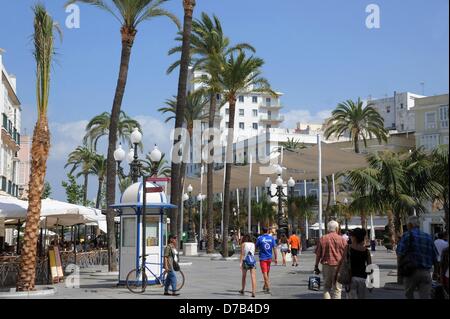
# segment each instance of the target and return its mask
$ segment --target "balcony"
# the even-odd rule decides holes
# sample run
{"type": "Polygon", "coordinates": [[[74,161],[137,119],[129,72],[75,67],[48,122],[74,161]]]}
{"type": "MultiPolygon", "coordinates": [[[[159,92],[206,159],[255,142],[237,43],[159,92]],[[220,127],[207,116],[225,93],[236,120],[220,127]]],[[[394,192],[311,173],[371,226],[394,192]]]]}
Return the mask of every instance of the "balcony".
{"type": "Polygon", "coordinates": [[[280,122],[284,121],[284,116],[282,115],[271,115],[263,114],[265,115],[260,115],[260,121],[265,122],[280,122]]]}
{"type": "Polygon", "coordinates": [[[2,113],[3,120],[2,123],[2,128],[9,137],[16,145],[20,145],[20,134],[17,130],[13,125],[13,123],[9,120],[8,119],[5,113],[2,113]]]}
{"type": "Polygon", "coordinates": [[[280,109],[282,108],[282,104],[280,102],[276,101],[273,101],[269,103],[267,102],[260,103],[259,107],[267,109],[280,109]]]}

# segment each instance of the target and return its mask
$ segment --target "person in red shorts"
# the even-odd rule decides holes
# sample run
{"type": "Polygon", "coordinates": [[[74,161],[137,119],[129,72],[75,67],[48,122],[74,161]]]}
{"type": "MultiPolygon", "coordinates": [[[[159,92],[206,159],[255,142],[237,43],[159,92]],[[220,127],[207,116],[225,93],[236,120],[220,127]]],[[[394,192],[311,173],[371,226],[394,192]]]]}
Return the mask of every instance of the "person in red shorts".
{"type": "Polygon", "coordinates": [[[276,265],[277,263],[276,243],[275,240],[269,233],[269,229],[267,227],[263,227],[264,234],[258,237],[255,247],[259,249],[259,256],[261,272],[262,272],[264,280],[264,285],[263,289],[266,293],[270,293],[270,285],[269,274],[273,256],[274,256],[274,261],[276,265]]]}

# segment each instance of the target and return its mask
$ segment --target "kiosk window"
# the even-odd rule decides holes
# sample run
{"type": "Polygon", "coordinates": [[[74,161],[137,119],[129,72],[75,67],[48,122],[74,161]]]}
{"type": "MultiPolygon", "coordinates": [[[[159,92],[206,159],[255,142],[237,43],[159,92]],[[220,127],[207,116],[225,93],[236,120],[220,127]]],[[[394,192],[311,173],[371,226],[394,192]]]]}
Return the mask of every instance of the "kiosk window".
{"type": "Polygon", "coordinates": [[[123,227],[122,247],[134,247],[137,245],[135,244],[136,238],[136,227],[135,218],[129,217],[131,218],[122,217],[123,227]]]}
{"type": "Polygon", "coordinates": [[[147,217],[146,220],[146,240],[147,246],[158,246],[159,244],[159,221],[155,221],[153,217],[147,217]]]}

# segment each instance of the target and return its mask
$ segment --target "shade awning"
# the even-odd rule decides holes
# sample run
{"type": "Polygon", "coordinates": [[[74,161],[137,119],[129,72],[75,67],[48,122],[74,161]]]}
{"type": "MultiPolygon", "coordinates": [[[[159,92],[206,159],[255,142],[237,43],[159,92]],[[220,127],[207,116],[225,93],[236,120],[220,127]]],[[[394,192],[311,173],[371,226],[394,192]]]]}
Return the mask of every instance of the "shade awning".
{"type": "MultiPolygon", "coordinates": [[[[283,172],[283,178],[286,182],[291,176],[296,180],[307,180],[318,179],[319,172],[318,161],[318,146],[316,145],[308,148],[295,151],[284,150],[282,155],[279,151],[272,156],[277,160],[272,160],[271,164],[252,163],[252,186],[263,186],[265,181],[269,177],[274,178],[275,174],[275,166],[270,164],[281,165],[286,168],[283,172]]],[[[321,143],[322,163],[322,176],[328,176],[340,172],[367,166],[365,155],[342,150],[332,144],[321,143]]],[[[230,189],[243,188],[248,188],[249,180],[248,182],[250,165],[232,165],[230,184],[230,189]]],[[[213,192],[218,193],[223,192],[224,169],[214,171],[213,176],[213,192]]],[[[195,194],[200,192],[200,177],[186,177],[184,187],[190,184],[193,186],[195,194]]],[[[206,172],[203,178],[202,192],[206,193],[206,172]]]]}

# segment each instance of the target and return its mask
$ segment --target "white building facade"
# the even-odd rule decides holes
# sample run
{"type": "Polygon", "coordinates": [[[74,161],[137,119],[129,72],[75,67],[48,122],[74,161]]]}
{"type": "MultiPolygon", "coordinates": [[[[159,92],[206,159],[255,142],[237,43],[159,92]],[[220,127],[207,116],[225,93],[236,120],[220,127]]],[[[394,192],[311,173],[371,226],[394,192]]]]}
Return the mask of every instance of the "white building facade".
{"type": "Polygon", "coordinates": [[[380,114],[384,120],[385,128],[389,130],[395,130],[400,133],[407,132],[415,132],[415,120],[414,113],[411,109],[415,106],[415,99],[424,97],[424,96],[408,92],[398,93],[394,92],[393,96],[379,99],[370,99],[366,102],[373,104],[372,105],[380,114]]]}
{"type": "Polygon", "coordinates": [[[19,164],[18,154],[20,146],[21,112],[21,104],[16,93],[16,80],[15,76],[7,72],[3,64],[3,55],[4,51],[0,49],[0,110],[2,121],[0,144],[0,193],[18,196],[18,188],[19,178],[18,174],[19,164]]]}

